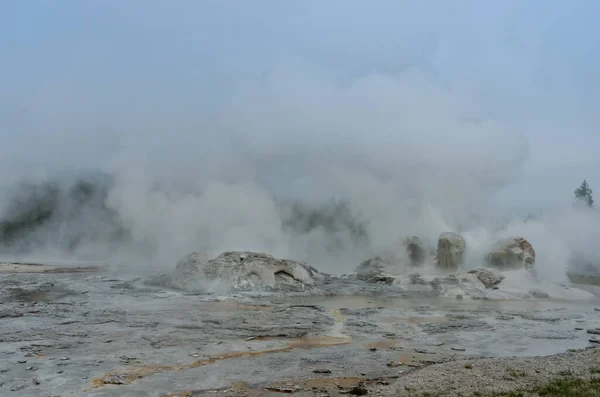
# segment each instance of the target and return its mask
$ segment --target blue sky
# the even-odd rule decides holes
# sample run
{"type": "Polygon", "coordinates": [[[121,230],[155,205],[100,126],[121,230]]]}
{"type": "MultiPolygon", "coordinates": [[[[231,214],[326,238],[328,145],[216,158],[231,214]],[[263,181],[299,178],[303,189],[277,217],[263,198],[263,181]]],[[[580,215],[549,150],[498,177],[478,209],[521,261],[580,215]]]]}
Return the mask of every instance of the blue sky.
{"type": "MultiPolygon", "coordinates": [[[[600,31],[597,22],[600,3],[592,0],[506,1],[295,1],[121,1],[17,1],[7,0],[0,3],[0,133],[3,139],[3,160],[13,163],[62,163],[81,166],[104,166],[114,152],[130,146],[149,152],[167,150],[171,162],[183,161],[187,168],[194,163],[188,160],[201,147],[222,148],[241,132],[229,135],[222,122],[224,112],[242,88],[270,81],[279,69],[284,83],[298,74],[310,73],[315,90],[308,92],[309,83],[290,87],[285,97],[296,98],[302,120],[312,119],[299,95],[309,96],[326,86],[345,87],[373,75],[405,76],[416,69],[430,85],[453,92],[477,106],[475,119],[494,119],[507,128],[507,141],[522,133],[529,141],[529,152],[522,164],[523,176],[503,187],[500,202],[529,205],[567,201],[584,176],[600,192],[600,137],[598,130],[600,95],[600,31]]],[[[384,145],[404,145],[420,128],[397,135],[383,131],[377,138],[384,145]]],[[[469,147],[476,157],[499,146],[482,136],[481,147],[469,147]]],[[[249,133],[258,143],[266,122],[255,122],[249,133]]],[[[337,133],[330,136],[352,146],[356,137],[337,133]]],[[[510,161],[498,160],[497,165],[511,174],[510,161]]],[[[386,88],[370,89],[360,92],[377,93],[379,102],[386,88]]],[[[448,135],[449,142],[474,142],[448,135]]],[[[305,132],[298,128],[293,139],[299,140],[305,132]]],[[[332,100],[344,101],[349,97],[332,95],[332,100]]],[[[249,104],[265,96],[255,94],[249,104]]],[[[307,122],[305,130],[319,130],[307,122]]],[[[240,121],[239,110],[231,118],[240,121]]],[[[326,109],[331,103],[318,106],[326,109]]]]}

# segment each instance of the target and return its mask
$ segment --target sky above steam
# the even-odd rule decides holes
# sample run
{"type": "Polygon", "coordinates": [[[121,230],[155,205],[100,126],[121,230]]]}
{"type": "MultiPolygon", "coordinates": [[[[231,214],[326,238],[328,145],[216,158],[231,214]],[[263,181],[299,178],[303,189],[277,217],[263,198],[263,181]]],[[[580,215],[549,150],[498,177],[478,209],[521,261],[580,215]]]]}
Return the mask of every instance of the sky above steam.
{"type": "MultiPolygon", "coordinates": [[[[91,1],[8,1],[0,2],[0,128],[3,162],[13,167],[49,164],[108,167],[117,155],[144,156],[154,173],[186,177],[249,178],[267,175],[268,183],[285,186],[285,178],[326,169],[344,192],[353,186],[342,182],[349,170],[372,171],[376,178],[405,180],[407,166],[431,166],[432,170],[413,175],[411,184],[428,173],[473,174],[479,188],[493,186],[496,200],[503,206],[523,205],[533,208],[570,201],[572,193],[584,177],[600,192],[600,136],[597,132],[600,100],[600,36],[596,21],[600,6],[596,0],[550,1],[284,1],[91,1]]],[[[292,193],[307,187],[300,182],[282,189],[292,193]]],[[[456,189],[472,182],[451,178],[456,189]]],[[[420,186],[425,195],[433,188],[420,186]]]]}

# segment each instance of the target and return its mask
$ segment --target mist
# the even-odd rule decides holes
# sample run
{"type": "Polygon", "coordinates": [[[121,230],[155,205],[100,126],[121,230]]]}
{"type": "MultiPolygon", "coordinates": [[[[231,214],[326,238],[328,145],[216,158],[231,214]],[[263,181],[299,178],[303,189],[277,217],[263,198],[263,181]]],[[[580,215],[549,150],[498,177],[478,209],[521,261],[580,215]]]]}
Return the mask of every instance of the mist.
{"type": "MultiPolygon", "coordinates": [[[[6,144],[2,149],[2,226],[15,221],[15,203],[51,196],[54,210],[45,212],[45,218],[4,239],[4,255],[12,257],[112,262],[117,269],[146,273],[171,269],[180,257],[194,251],[216,255],[225,250],[266,251],[278,256],[305,261],[332,273],[350,272],[363,260],[394,246],[405,235],[417,235],[433,247],[440,232],[456,231],[465,235],[469,249],[467,266],[478,266],[483,252],[500,236],[517,235],[532,241],[542,277],[553,282],[564,282],[566,269],[576,261],[599,264],[592,236],[600,235],[597,211],[572,209],[572,192],[585,176],[593,189],[600,181],[596,150],[600,139],[591,135],[597,119],[594,104],[598,104],[597,58],[588,56],[589,45],[579,39],[587,32],[556,22],[565,11],[561,2],[544,3],[543,9],[514,2],[485,6],[460,0],[450,5],[382,1],[368,6],[344,2],[289,4],[261,1],[251,8],[214,2],[181,2],[167,9],[158,3],[109,2],[94,4],[69,3],[62,9],[43,14],[24,4],[0,13],[15,18],[3,28],[9,63],[1,78],[8,88],[0,94],[0,125],[6,144]],[[84,201],[71,193],[83,181],[95,186],[84,201]],[[522,213],[543,207],[547,212],[537,220],[525,222],[522,213]],[[539,176],[553,169],[550,180],[539,176]]],[[[580,26],[589,24],[595,2],[581,2],[570,11],[580,26]]]]}

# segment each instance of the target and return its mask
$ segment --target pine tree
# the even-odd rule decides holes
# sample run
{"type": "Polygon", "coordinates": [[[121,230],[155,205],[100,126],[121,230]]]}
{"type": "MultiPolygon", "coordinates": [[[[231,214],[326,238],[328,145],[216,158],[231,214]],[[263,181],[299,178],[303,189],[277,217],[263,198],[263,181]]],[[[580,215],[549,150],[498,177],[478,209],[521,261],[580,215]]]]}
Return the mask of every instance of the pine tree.
{"type": "Polygon", "coordinates": [[[577,202],[582,202],[586,203],[588,207],[593,207],[594,201],[592,195],[593,191],[589,186],[585,178],[579,188],[575,190],[574,194],[577,202]]]}

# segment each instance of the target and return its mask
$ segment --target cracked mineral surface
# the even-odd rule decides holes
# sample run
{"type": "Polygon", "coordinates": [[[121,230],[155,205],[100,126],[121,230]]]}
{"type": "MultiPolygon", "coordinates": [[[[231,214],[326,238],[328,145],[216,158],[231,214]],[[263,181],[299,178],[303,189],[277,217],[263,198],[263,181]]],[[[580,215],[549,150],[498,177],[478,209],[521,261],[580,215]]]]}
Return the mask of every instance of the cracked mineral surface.
{"type": "Polygon", "coordinates": [[[594,296],[576,300],[537,298],[531,294],[511,299],[493,299],[499,292],[481,285],[478,289],[485,299],[458,299],[447,290],[477,277],[443,279],[414,275],[394,284],[364,282],[353,276],[328,278],[318,287],[299,293],[271,291],[259,294],[242,291],[221,295],[213,293],[189,292],[148,285],[143,279],[124,278],[100,268],[47,265],[6,264],[0,267],[0,395],[5,396],[197,396],[225,390],[232,395],[253,395],[362,393],[365,385],[386,385],[402,374],[437,363],[480,357],[548,355],[589,346],[595,332],[600,326],[600,304],[594,296]]]}

